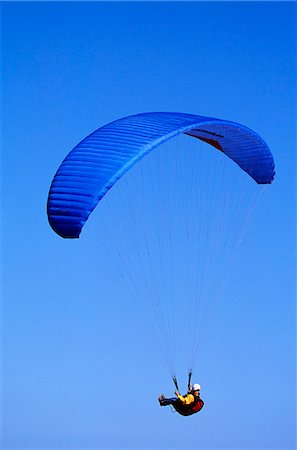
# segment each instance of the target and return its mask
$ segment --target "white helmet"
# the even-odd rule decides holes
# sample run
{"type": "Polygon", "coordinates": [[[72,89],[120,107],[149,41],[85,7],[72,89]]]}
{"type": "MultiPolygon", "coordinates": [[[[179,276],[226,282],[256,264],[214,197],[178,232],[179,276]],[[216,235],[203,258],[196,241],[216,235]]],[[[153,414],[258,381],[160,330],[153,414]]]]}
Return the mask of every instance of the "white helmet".
{"type": "Polygon", "coordinates": [[[193,383],[192,389],[193,391],[197,391],[201,389],[201,388],[200,384],[196,383],[194,385],[193,383]]]}

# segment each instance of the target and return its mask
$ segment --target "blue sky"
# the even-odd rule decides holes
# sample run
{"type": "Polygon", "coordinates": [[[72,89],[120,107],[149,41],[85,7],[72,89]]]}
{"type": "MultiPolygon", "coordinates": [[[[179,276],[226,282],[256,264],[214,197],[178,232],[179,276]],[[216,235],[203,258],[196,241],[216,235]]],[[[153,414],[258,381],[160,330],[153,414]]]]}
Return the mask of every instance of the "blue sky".
{"type": "MultiPolygon", "coordinates": [[[[295,210],[296,24],[296,6],[291,2],[212,2],[28,3],[2,2],[2,262],[2,344],[3,354],[2,367],[3,415],[2,444],[3,449],[30,448],[200,448],[293,449],[295,437],[295,210]],[[277,175],[256,211],[251,225],[239,252],[224,296],[217,305],[201,354],[196,379],[201,383],[205,409],[198,415],[185,419],[158,406],[156,398],[161,391],[171,396],[173,386],[156,353],[140,315],[115,272],[106,262],[106,255],[96,243],[96,236],[90,228],[78,241],[65,241],[54,234],[47,222],[46,201],[50,182],[61,161],[76,143],[98,127],[123,116],[148,111],[177,111],[222,118],[242,123],[259,133],[267,142],[275,158],[277,175]]],[[[108,223],[117,218],[118,190],[104,206],[108,223]]],[[[122,183],[122,190],[141,189],[141,171],[122,183]]],[[[152,165],[141,169],[155,175],[159,166],[150,159],[152,165]]],[[[149,294],[140,283],[145,301],[149,294]]],[[[107,246],[115,246],[116,240],[110,239],[107,246]]],[[[136,199],[142,205],[143,198],[140,193],[136,199]]]]}

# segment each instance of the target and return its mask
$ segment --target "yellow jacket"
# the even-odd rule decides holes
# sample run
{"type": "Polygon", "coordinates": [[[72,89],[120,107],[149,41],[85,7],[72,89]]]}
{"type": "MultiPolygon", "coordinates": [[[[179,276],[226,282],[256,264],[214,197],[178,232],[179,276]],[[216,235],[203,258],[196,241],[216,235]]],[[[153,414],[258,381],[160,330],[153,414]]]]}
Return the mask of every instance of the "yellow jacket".
{"type": "Polygon", "coordinates": [[[184,396],[180,395],[178,395],[178,398],[183,404],[188,405],[194,402],[195,400],[194,395],[190,393],[189,393],[184,396]]]}

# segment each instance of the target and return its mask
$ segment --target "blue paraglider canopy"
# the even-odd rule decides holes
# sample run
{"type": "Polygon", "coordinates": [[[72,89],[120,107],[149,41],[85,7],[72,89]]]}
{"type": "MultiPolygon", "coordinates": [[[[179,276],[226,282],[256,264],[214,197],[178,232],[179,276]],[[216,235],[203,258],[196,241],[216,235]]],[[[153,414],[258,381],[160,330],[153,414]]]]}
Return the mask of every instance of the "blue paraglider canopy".
{"type": "Polygon", "coordinates": [[[100,128],[81,141],[68,155],[59,168],[52,183],[48,199],[48,216],[50,224],[56,233],[65,238],[78,238],[84,225],[90,214],[100,200],[122,175],[126,173],[133,165],[156,147],[179,134],[183,133],[199,139],[208,143],[225,154],[258,183],[263,184],[272,183],[274,176],[274,162],[271,152],[266,144],[255,132],[244,126],[234,122],[190,114],[167,112],[137,114],[117,120],[100,128]]]}

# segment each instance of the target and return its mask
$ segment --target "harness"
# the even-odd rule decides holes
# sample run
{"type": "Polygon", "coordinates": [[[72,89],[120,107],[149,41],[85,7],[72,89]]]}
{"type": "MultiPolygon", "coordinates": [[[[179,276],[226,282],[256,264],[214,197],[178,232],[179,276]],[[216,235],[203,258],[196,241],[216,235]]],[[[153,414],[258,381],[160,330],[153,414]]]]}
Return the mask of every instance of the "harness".
{"type": "Polygon", "coordinates": [[[204,404],[203,400],[198,396],[194,396],[196,395],[192,394],[194,397],[194,402],[188,405],[186,405],[179,401],[176,401],[173,406],[178,413],[182,415],[187,416],[194,414],[198,412],[203,408],[204,404]]]}
{"type": "Polygon", "coordinates": [[[194,394],[194,399],[195,399],[193,403],[189,405],[188,405],[193,413],[198,412],[203,408],[204,404],[203,400],[199,397],[201,396],[195,396],[194,394]]]}

